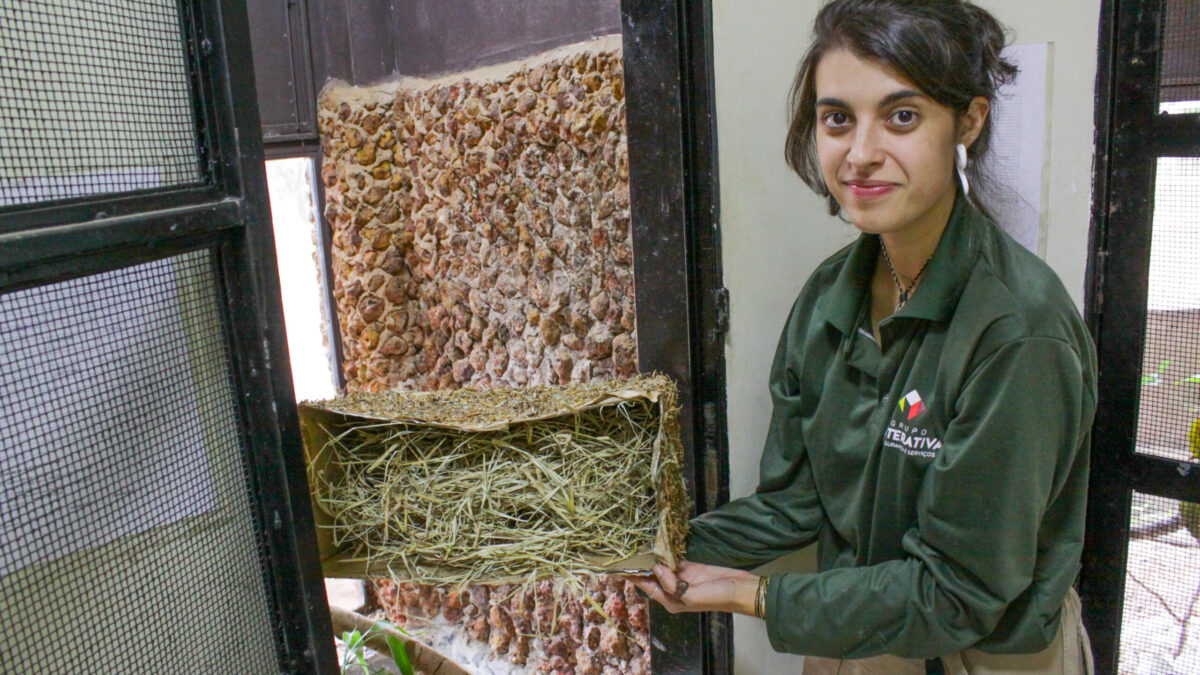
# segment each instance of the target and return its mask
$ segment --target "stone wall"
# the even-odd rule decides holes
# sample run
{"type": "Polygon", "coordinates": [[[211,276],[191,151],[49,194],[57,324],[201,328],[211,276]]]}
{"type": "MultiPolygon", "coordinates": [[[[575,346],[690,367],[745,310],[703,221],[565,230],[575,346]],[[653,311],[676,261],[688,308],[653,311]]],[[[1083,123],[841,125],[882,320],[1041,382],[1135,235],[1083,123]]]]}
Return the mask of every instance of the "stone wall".
{"type": "Polygon", "coordinates": [[[460,630],[490,652],[490,658],[521,666],[524,672],[589,675],[650,674],[648,605],[632,584],[612,575],[589,580],[585,598],[562,591],[556,593],[550,580],[518,590],[508,586],[476,586],[459,593],[447,588],[420,587],[381,580],[377,588],[379,600],[392,622],[420,636],[434,618],[456,623],[460,630]]]}
{"type": "Polygon", "coordinates": [[[569,382],[633,374],[636,370],[631,239],[622,70],[620,53],[589,45],[593,48],[578,48],[507,70],[432,82],[412,81],[374,88],[330,88],[322,95],[320,117],[325,162],[321,174],[327,189],[326,215],[333,228],[334,291],[343,335],[345,373],[348,390],[415,389],[569,382]]]}
{"type": "MultiPolygon", "coordinates": [[[[561,383],[635,374],[637,364],[624,95],[619,35],[551,52],[522,63],[430,81],[410,80],[370,88],[334,86],[322,93],[319,116],[324,156],[322,179],[326,187],[326,215],[333,228],[332,263],[348,390],[357,391],[561,383]]],[[[379,600],[393,620],[441,615],[503,659],[540,672],[594,674],[649,673],[647,605],[622,579],[602,578],[589,587],[590,598],[550,598],[547,584],[512,594],[507,587],[473,587],[463,592],[380,583],[379,600]]]]}

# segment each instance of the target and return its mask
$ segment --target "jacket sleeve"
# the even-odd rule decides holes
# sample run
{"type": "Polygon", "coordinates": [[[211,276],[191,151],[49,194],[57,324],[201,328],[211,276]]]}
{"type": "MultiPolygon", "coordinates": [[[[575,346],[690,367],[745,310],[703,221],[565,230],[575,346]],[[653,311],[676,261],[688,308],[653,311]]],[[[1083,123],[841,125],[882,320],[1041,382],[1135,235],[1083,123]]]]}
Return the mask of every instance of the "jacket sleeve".
{"type": "Polygon", "coordinates": [[[797,326],[805,313],[794,309],[779,342],[770,375],[770,388],[773,410],[761,460],[759,484],[754,494],[731,502],[692,520],[686,556],[689,561],[746,569],[753,568],[796,550],[814,541],[821,525],[823,513],[814,485],[812,471],[803,440],[800,403],[797,388],[797,379],[788,358],[796,352],[793,343],[800,338],[797,326]]]}
{"type": "MultiPolygon", "coordinates": [[[[1076,350],[1063,341],[1046,338],[1027,338],[1006,344],[984,360],[969,377],[957,400],[955,414],[944,433],[942,448],[925,476],[918,501],[917,526],[904,535],[902,543],[907,557],[871,566],[835,569],[815,574],[785,574],[772,577],[767,590],[768,637],[777,651],[856,659],[886,653],[910,657],[932,657],[971,647],[994,630],[1008,606],[1030,587],[1040,549],[1039,535],[1048,506],[1058,498],[1074,468],[1086,470],[1088,434],[1095,403],[1076,350]]],[[[1082,548],[1082,522],[1075,528],[1048,534],[1082,548]]],[[[1084,500],[1082,492],[1067,498],[1084,500]]]]}

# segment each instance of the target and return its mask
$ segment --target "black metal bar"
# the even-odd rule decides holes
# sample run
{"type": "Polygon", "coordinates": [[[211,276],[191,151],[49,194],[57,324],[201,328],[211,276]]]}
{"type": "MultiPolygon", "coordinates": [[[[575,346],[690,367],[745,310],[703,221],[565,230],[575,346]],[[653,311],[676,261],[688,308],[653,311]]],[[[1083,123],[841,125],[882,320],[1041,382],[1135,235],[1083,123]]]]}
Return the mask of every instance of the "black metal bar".
{"type": "Polygon", "coordinates": [[[1098,416],[1093,428],[1092,469],[1081,590],[1085,621],[1091,634],[1098,672],[1117,672],[1133,490],[1181,496],[1195,488],[1195,481],[1179,475],[1178,464],[1135,454],[1137,415],[1115,413],[1139,408],[1145,334],[1156,164],[1160,154],[1189,154],[1196,141],[1182,137],[1194,122],[1186,117],[1158,116],[1159,57],[1163,0],[1104,0],[1102,12],[1097,88],[1096,185],[1089,271],[1088,321],[1097,342],[1099,366],[1098,416]]]}
{"type": "MultiPolygon", "coordinates": [[[[685,471],[693,495],[697,494],[698,465],[695,449],[695,400],[692,373],[693,347],[690,343],[689,281],[687,255],[683,140],[679,135],[682,119],[680,32],[675,1],[625,0],[622,4],[631,200],[633,217],[639,365],[642,371],[661,370],[674,378],[680,386],[680,421],[685,451],[685,471]]],[[[702,650],[697,639],[703,630],[700,616],[690,614],[670,615],[655,607],[651,614],[652,646],[652,673],[703,673],[702,650]]]]}
{"type": "Polygon", "coordinates": [[[1114,74],[1116,57],[1116,7],[1119,0],[1102,0],[1098,45],[1098,62],[1095,89],[1093,185],[1093,194],[1088,261],[1086,275],[1085,319],[1097,344],[1101,340],[1096,326],[1103,304],[1103,286],[1105,279],[1105,261],[1108,249],[1107,236],[1109,222],[1108,213],[1110,198],[1108,173],[1112,162],[1112,140],[1111,133],[1116,103],[1115,78],[1114,74]]]}
{"type": "MultiPolygon", "coordinates": [[[[716,312],[716,289],[720,288],[720,253],[716,214],[717,205],[715,133],[711,61],[711,17],[708,3],[702,0],[622,0],[622,14],[629,148],[631,201],[633,214],[639,365],[642,371],[658,370],[671,376],[680,384],[681,428],[686,454],[685,474],[699,509],[711,508],[728,498],[727,452],[724,419],[724,339],[710,334],[716,312]]],[[[730,622],[726,616],[671,615],[656,608],[652,613],[652,670],[656,673],[693,673],[728,672],[731,658],[730,622]]]]}
{"type": "MultiPolygon", "coordinates": [[[[264,156],[268,160],[305,156],[315,156],[320,158],[321,154],[320,140],[315,138],[311,140],[287,140],[281,141],[277,139],[270,142],[264,141],[264,156]]],[[[320,162],[316,164],[319,171],[320,162]]]]}
{"type": "Polygon", "coordinates": [[[698,421],[697,434],[704,438],[704,483],[700,488],[698,509],[703,512],[728,502],[728,446],[725,415],[725,337],[718,314],[727,309],[720,299],[723,283],[719,219],[719,200],[715,109],[712,56],[711,0],[688,0],[680,6],[685,52],[681,70],[685,78],[683,90],[685,173],[688,206],[689,268],[693,271],[691,295],[693,320],[690,325],[693,344],[700,345],[693,372],[697,385],[697,398],[704,413],[698,421]]]}
{"type": "Polygon", "coordinates": [[[1145,151],[1156,156],[1200,157],[1200,114],[1158,114],[1149,127],[1150,131],[1145,151]]]}
{"type": "Polygon", "coordinates": [[[80,252],[70,256],[39,260],[34,263],[7,269],[0,273],[0,291],[5,293],[29,287],[45,285],[133,266],[206,248],[212,248],[223,240],[224,232],[206,232],[200,234],[181,236],[176,239],[140,242],[113,248],[105,247],[89,252],[80,252]]]}
{"type": "Polygon", "coordinates": [[[235,358],[254,479],[258,487],[258,507],[271,573],[268,580],[280,627],[281,666],[289,672],[320,673],[337,671],[330,638],[332,630],[319,562],[289,364],[273,236],[268,205],[264,158],[252,71],[231,60],[248,58],[249,29],[243,0],[205,0],[197,5],[197,34],[202,43],[210,44],[200,65],[203,92],[207,93],[216,185],[233,195],[244,196],[242,237],[232,238],[221,254],[221,268],[230,314],[235,358]]]}
{"type": "Polygon", "coordinates": [[[1182,500],[1200,503],[1200,464],[1179,461],[1148,455],[1138,454],[1129,459],[1129,471],[1131,488],[1139,492],[1176,500],[1182,500]]]}
{"type": "MultiPolygon", "coordinates": [[[[684,144],[689,229],[688,264],[692,271],[690,341],[696,346],[693,373],[697,409],[694,438],[698,439],[697,514],[713,509],[729,501],[729,454],[727,424],[725,341],[728,328],[728,292],[723,283],[719,209],[717,133],[713,60],[711,0],[687,0],[680,4],[680,24],[683,28],[680,70],[683,76],[684,144]]],[[[707,673],[732,673],[733,661],[732,616],[726,613],[714,613],[704,616],[704,668],[707,673]]]]}
{"type": "MultiPolygon", "coordinates": [[[[1123,602],[1124,569],[1127,552],[1126,537],[1117,536],[1106,529],[1112,525],[1129,527],[1129,490],[1120,471],[1102,471],[1097,468],[1120,462],[1130,451],[1131,431],[1107,428],[1106,422],[1122,422],[1102,415],[1095,422],[1092,439],[1091,466],[1097,469],[1090,472],[1088,512],[1079,588],[1085,624],[1091,637],[1095,659],[1102,672],[1114,672],[1119,650],[1119,622],[1111,620],[1113,609],[1123,602]]],[[[1106,360],[1109,352],[1105,334],[1100,331],[1109,252],[1110,167],[1112,163],[1112,132],[1116,101],[1116,19],[1118,0],[1102,0],[1096,84],[1094,194],[1087,277],[1086,319],[1100,354],[1106,360]]],[[[1101,382],[1107,382],[1108,375],[1101,375],[1101,382]]]]}
{"type": "Polygon", "coordinates": [[[212,43],[204,37],[198,27],[200,25],[194,0],[183,0],[177,3],[180,25],[180,33],[184,40],[187,60],[189,64],[188,74],[192,92],[191,104],[197,137],[197,149],[199,169],[204,176],[208,185],[216,187],[213,175],[214,164],[211,134],[212,130],[211,117],[216,113],[208,103],[211,99],[209,79],[204,77],[199,65],[204,62],[212,48],[212,43]]]}
{"type": "MultiPolygon", "coordinates": [[[[319,142],[319,138],[317,132],[305,132],[303,133],[291,133],[285,134],[273,133],[269,139],[264,139],[264,147],[283,146],[291,145],[299,147],[319,142]]],[[[265,126],[263,131],[270,131],[265,126]]],[[[286,151],[291,155],[294,151],[286,151]]],[[[270,153],[268,153],[268,158],[271,158],[270,153]]]]}
{"type": "Polygon", "coordinates": [[[234,198],[221,201],[184,206],[138,215],[131,214],[120,217],[108,217],[70,224],[19,230],[0,235],[0,285],[8,272],[45,261],[65,259],[133,245],[145,246],[169,242],[175,239],[241,227],[241,201],[234,198]]]}
{"type": "MultiPolygon", "coordinates": [[[[695,400],[692,367],[694,355],[690,337],[689,286],[683,140],[680,134],[683,118],[681,83],[681,29],[678,23],[679,10],[675,0],[622,0],[622,14],[631,205],[634,227],[634,260],[639,362],[641,371],[660,370],[675,379],[679,386],[681,434],[685,450],[685,472],[693,495],[697,494],[697,459],[695,449],[695,400]]],[[[652,673],[703,673],[703,655],[698,640],[702,630],[701,618],[693,614],[670,615],[656,608],[651,613],[652,648],[651,653],[652,673]]]]}
{"type": "Polygon", "coordinates": [[[189,188],[173,188],[165,190],[107,195],[92,195],[83,197],[0,207],[0,233],[14,232],[70,223],[84,222],[104,218],[129,216],[193,205],[202,202],[218,201],[224,195],[210,186],[200,186],[189,188]]]}

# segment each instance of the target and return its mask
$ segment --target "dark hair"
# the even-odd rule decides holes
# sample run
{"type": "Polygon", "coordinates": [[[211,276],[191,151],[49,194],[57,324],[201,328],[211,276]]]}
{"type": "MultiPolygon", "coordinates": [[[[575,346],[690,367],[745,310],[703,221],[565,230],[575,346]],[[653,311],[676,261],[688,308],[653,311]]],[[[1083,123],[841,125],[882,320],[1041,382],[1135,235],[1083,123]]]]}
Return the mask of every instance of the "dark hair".
{"type": "MultiPolygon", "coordinates": [[[[990,13],[964,0],[833,0],[822,7],[814,23],[813,41],[800,65],[788,102],[792,117],[784,152],[789,165],[814,191],[828,200],[831,215],[840,211],[823,179],[815,147],[816,109],[815,70],[822,57],[831,49],[843,48],[862,58],[882,62],[906,76],[926,95],[962,115],[976,96],[983,96],[993,103],[997,89],[1014,78],[1018,69],[1000,55],[1006,41],[1003,27],[990,13]]],[[[987,181],[980,173],[981,159],[987,155],[991,130],[991,114],[969,150],[968,174],[973,186],[987,181]]]]}

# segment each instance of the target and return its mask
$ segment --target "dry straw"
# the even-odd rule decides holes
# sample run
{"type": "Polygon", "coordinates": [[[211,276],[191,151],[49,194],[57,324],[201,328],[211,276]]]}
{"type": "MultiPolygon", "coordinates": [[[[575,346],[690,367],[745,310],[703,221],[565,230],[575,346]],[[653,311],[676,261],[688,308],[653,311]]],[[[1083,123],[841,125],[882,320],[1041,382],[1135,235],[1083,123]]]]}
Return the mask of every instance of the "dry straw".
{"type": "Polygon", "coordinates": [[[681,474],[682,457],[674,385],[668,378],[656,374],[625,380],[564,386],[421,393],[360,394],[300,406],[325,571],[330,576],[387,576],[420,584],[453,585],[523,581],[580,573],[647,570],[657,558],[673,566],[685,540],[687,505],[681,474]]]}

